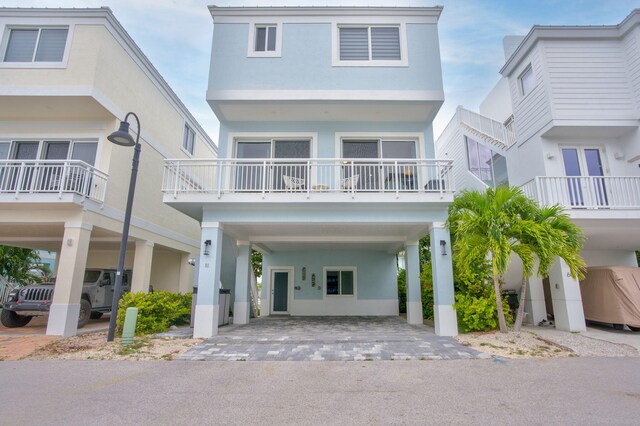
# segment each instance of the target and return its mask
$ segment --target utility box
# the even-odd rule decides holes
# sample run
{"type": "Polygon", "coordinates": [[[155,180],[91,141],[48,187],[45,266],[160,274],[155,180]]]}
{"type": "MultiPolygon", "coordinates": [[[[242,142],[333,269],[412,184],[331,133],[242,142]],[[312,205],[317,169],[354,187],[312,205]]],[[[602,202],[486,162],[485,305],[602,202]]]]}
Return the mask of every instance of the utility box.
{"type": "Polygon", "coordinates": [[[230,289],[219,289],[219,319],[218,326],[229,325],[229,309],[230,303],[231,293],[230,289]]]}

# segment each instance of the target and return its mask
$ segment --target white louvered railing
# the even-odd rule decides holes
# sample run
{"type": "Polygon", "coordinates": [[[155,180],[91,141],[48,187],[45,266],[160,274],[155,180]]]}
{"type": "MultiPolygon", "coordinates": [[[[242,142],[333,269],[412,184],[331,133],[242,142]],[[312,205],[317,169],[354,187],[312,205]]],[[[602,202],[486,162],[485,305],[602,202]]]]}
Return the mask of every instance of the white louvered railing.
{"type": "Polygon", "coordinates": [[[232,193],[261,193],[263,198],[272,193],[282,193],[305,194],[338,192],[351,194],[353,198],[362,193],[393,193],[397,195],[404,193],[454,193],[451,160],[423,159],[213,159],[208,160],[186,159],[165,160],[163,191],[167,194],[197,193],[222,195],[232,193]]]}
{"type": "Polygon", "coordinates": [[[458,107],[457,111],[457,115],[459,122],[489,137],[495,141],[501,143],[507,147],[511,145],[515,142],[515,136],[513,131],[512,120],[506,126],[505,124],[482,115],[466,109],[462,107],[458,107]]]}
{"type": "Polygon", "coordinates": [[[521,188],[526,195],[544,205],[551,205],[558,204],[570,209],[640,209],[640,176],[612,176],[600,177],[596,176],[582,177],[559,177],[539,176],[524,184],[521,188]]]}
{"type": "Polygon", "coordinates": [[[14,194],[17,200],[22,194],[45,193],[51,193],[58,194],[61,198],[63,193],[74,193],[103,203],[107,188],[108,175],[98,170],[92,166],[80,160],[2,160],[0,164],[0,193],[7,193],[14,194]]]}

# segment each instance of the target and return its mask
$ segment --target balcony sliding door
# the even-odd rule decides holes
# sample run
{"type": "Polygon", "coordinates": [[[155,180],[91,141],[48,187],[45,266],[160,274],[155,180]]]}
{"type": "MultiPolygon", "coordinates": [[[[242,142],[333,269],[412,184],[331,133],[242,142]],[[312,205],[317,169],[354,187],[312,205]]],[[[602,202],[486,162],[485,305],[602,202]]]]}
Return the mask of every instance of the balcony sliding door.
{"type": "Polygon", "coordinates": [[[307,161],[295,161],[295,159],[302,159],[306,160],[310,158],[310,141],[306,140],[273,140],[273,159],[290,159],[294,161],[278,161],[273,164],[273,188],[276,190],[303,190],[308,186],[309,181],[307,161]]]}
{"type": "Polygon", "coordinates": [[[271,155],[271,142],[249,141],[237,142],[236,155],[238,159],[235,177],[236,175],[235,189],[241,191],[258,191],[263,189],[263,180],[267,178],[265,175],[264,163],[258,161],[244,162],[239,160],[244,159],[268,159],[271,155]]]}
{"type": "Polygon", "coordinates": [[[569,203],[573,207],[583,207],[588,206],[599,207],[608,206],[609,202],[604,177],[604,171],[601,152],[599,148],[577,148],[570,147],[566,148],[562,148],[562,154],[564,167],[567,178],[567,186],[569,203]]]}
{"type": "MultiPolygon", "coordinates": [[[[376,192],[380,187],[380,166],[377,162],[367,161],[358,162],[354,161],[353,165],[347,165],[343,166],[343,179],[349,179],[353,177],[353,181],[357,181],[356,190],[365,191],[371,190],[376,192]]],[[[350,159],[378,159],[380,155],[379,140],[343,140],[343,158],[350,159]]]]}

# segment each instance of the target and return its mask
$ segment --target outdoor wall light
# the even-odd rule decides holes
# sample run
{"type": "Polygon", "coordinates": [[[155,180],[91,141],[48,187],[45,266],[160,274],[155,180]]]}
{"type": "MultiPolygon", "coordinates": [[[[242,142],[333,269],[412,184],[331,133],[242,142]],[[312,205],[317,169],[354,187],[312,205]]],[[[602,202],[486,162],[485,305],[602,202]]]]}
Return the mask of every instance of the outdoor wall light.
{"type": "Polygon", "coordinates": [[[195,266],[196,262],[195,258],[189,258],[187,262],[190,266],[195,266]]]}
{"type": "Polygon", "coordinates": [[[211,240],[205,240],[204,245],[204,255],[208,256],[210,253],[211,240]]]}
{"type": "Polygon", "coordinates": [[[442,256],[447,255],[446,246],[446,241],[444,240],[440,240],[441,254],[442,256]]]}

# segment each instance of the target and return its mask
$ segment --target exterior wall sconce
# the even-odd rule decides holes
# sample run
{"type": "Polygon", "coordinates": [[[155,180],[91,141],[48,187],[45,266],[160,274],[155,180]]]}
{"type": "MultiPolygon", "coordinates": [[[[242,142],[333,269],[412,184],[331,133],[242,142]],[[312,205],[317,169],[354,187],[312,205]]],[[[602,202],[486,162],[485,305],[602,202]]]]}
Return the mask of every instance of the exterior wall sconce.
{"type": "Polygon", "coordinates": [[[440,240],[441,254],[442,255],[444,256],[447,255],[446,246],[446,241],[444,240],[440,240]]]}
{"type": "Polygon", "coordinates": [[[302,279],[303,281],[306,280],[306,267],[303,267],[302,270],[302,279]]]}
{"type": "Polygon", "coordinates": [[[555,158],[555,155],[551,152],[547,152],[546,154],[546,158],[550,160],[555,158]]]}
{"type": "Polygon", "coordinates": [[[204,255],[208,256],[210,253],[211,240],[205,240],[204,245],[204,255]]]}
{"type": "Polygon", "coordinates": [[[615,152],[614,154],[614,158],[617,160],[623,160],[625,157],[624,153],[620,152],[615,152]]]}

